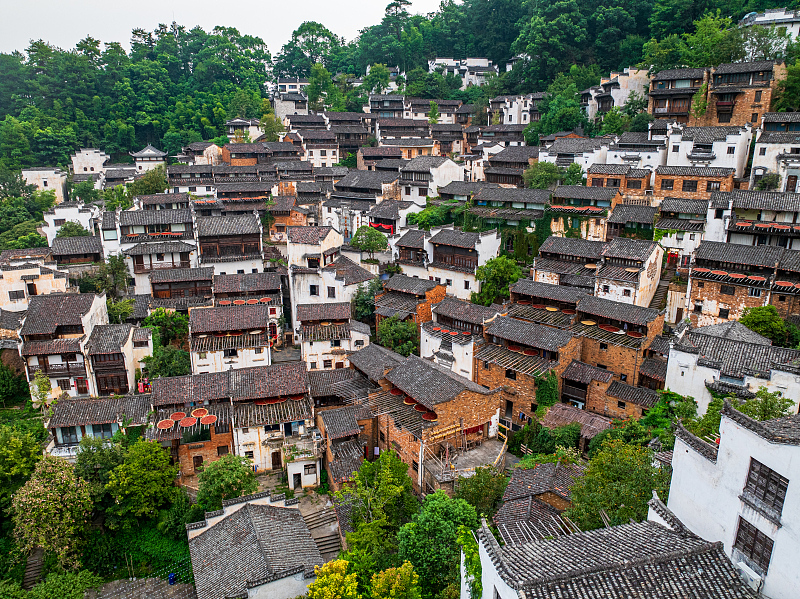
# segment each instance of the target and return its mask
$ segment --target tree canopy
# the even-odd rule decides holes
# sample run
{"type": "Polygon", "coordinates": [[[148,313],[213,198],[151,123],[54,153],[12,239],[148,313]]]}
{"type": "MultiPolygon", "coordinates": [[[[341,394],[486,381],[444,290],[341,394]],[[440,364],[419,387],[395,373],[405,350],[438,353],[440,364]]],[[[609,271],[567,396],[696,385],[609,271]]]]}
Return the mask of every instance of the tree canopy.
{"type": "Polygon", "coordinates": [[[221,509],[223,500],[236,498],[254,493],[258,490],[258,483],[250,460],[244,457],[231,454],[227,454],[205,466],[199,476],[199,491],[196,500],[208,511],[215,511],[221,509]]]}
{"type": "Polygon", "coordinates": [[[408,356],[412,354],[418,354],[419,350],[419,332],[415,322],[412,321],[400,320],[396,315],[391,317],[382,319],[378,326],[378,335],[381,345],[404,356],[408,356]]]}
{"type": "Polygon", "coordinates": [[[374,259],[374,253],[380,251],[385,250],[388,246],[388,241],[386,236],[375,228],[368,225],[363,225],[355,232],[349,244],[362,251],[366,251],[369,255],[370,259],[374,259]]]}
{"type": "Polygon", "coordinates": [[[503,255],[491,259],[485,264],[477,268],[476,279],[481,285],[479,292],[472,292],[471,301],[477,304],[488,306],[496,302],[500,302],[510,297],[509,287],[522,277],[522,271],[515,261],[503,255]]]}

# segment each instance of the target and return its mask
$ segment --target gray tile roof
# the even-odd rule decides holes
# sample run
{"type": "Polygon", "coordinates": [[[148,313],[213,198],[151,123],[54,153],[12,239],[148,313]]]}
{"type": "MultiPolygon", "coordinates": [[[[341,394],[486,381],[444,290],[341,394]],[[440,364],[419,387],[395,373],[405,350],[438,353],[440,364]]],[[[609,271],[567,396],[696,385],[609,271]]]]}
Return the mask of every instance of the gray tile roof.
{"type": "Polygon", "coordinates": [[[479,241],[481,234],[476,232],[465,232],[459,229],[453,228],[444,228],[430,238],[430,242],[435,245],[437,244],[467,249],[474,249],[479,241]]]}
{"type": "Polygon", "coordinates": [[[553,493],[569,501],[571,497],[570,488],[576,480],[585,474],[585,466],[570,464],[564,465],[556,461],[555,463],[538,464],[533,468],[515,468],[503,496],[503,502],[540,495],[544,493],[553,493]]]}
{"type": "Polygon", "coordinates": [[[530,159],[539,157],[540,146],[509,146],[498,153],[491,156],[490,161],[505,162],[517,162],[527,167],[530,159]]]}
{"type": "MultiPolygon", "coordinates": [[[[308,375],[311,398],[318,398],[339,395],[337,384],[342,383],[360,381],[364,379],[358,371],[348,368],[340,368],[331,370],[309,370],[308,375]]],[[[369,385],[364,384],[365,388],[369,385]]]]}
{"type": "Polygon", "coordinates": [[[575,185],[559,185],[552,194],[553,200],[564,199],[577,199],[600,200],[611,201],[622,192],[617,188],[599,187],[575,185]]]}
{"type": "Polygon", "coordinates": [[[613,381],[606,392],[607,395],[622,401],[635,404],[647,409],[651,408],[659,401],[659,394],[653,390],[641,387],[634,387],[618,381],[613,381]]]}
{"type": "Polygon", "coordinates": [[[647,358],[642,363],[639,369],[639,374],[647,376],[658,381],[665,382],[667,370],[667,362],[665,361],[654,358],[647,358]]]}
{"type": "Polygon", "coordinates": [[[180,241],[168,241],[164,242],[142,243],[141,242],[123,253],[128,256],[160,254],[177,253],[196,251],[196,247],[180,241]]]}
{"type": "Polygon", "coordinates": [[[728,136],[742,134],[746,129],[743,127],[686,127],[681,130],[681,139],[704,143],[711,143],[715,141],[725,141],[728,136]]]}
{"type": "Polygon", "coordinates": [[[202,267],[198,268],[168,269],[152,271],[149,276],[151,283],[183,282],[190,281],[213,281],[214,271],[214,267],[202,267]]]}
{"type": "Polygon", "coordinates": [[[730,63],[722,64],[715,68],[714,74],[744,73],[772,71],[776,62],[772,61],[752,61],[754,62],[730,63]]]}
{"type": "Polygon", "coordinates": [[[587,385],[594,381],[607,382],[611,381],[614,375],[610,371],[593,366],[577,360],[573,359],[561,375],[564,380],[576,381],[587,385]]]}
{"type": "Polygon", "coordinates": [[[385,371],[392,369],[405,361],[404,357],[377,344],[370,344],[362,349],[349,355],[350,364],[363,373],[373,382],[377,382],[384,377],[385,371]]]}
{"type": "Polygon", "coordinates": [[[653,78],[655,81],[662,80],[698,79],[702,79],[707,69],[705,68],[677,68],[675,69],[671,69],[663,70],[655,74],[653,78]]]}
{"type": "Polygon", "coordinates": [[[351,171],[344,177],[334,184],[337,189],[353,188],[358,189],[362,188],[373,190],[378,193],[382,192],[383,185],[390,184],[400,178],[399,172],[379,171],[363,171],[358,170],[351,171]]]}
{"type": "Polygon", "coordinates": [[[723,408],[722,413],[753,432],[772,443],[792,445],[800,445],[800,415],[793,415],[765,421],[757,421],[749,417],[732,407],[731,403],[726,401],[723,408]]]}
{"type": "Polygon", "coordinates": [[[511,188],[495,186],[492,183],[480,188],[474,197],[478,200],[512,202],[520,202],[544,204],[549,203],[553,192],[549,190],[532,189],[522,188],[511,188]]]}
{"type": "Polygon", "coordinates": [[[114,230],[116,227],[116,213],[112,211],[103,211],[101,219],[101,230],[114,230]]]}
{"type": "Polygon", "coordinates": [[[423,230],[413,229],[409,229],[396,243],[397,246],[419,249],[423,249],[424,245],[425,237],[431,235],[423,230]]]}
{"type": "Polygon", "coordinates": [[[782,212],[800,212],[800,193],[770,192],[751,190],[738,190],[729,193],[723,192],[719,192],[712,196],[712,200],[733,198],[733,207],[748,210],[772,210],[782,212]]]}
{"type": "Polygon", "coordinates": [[[656,207],[635,205],[617,205],[608,219],[607,223],[624,224],[628,223],[643,224],[653,224],[658,209],[656,207]]]}
{"type": "Polygon", "coordinates": [[[126,210],[119,213],[119,220],[120,226],[146,225],[157,224],[179,224],[192,223],[192,217],[191,210],[187,208],[182,208],[171,210],[126,210]]]}
{"type": "Polygon", "coordinates": [[[709,203],[709,200],[701,200],[668,197],[663,199],[660,208],[661,213],[671,213],[688,214],[706,216],[709,203]]]}
{"type": "Polygon", "coordinates": [[[436,142],[432,139],[428,138],[412,138],[390,139],[383,138],[380,143],[384,146],[411,147],[433,146],[436,142]]]}
{"type": "Polygon", "coordinates": [[[81,325],[83,316],[87,314],[91,308],[95,298],[95,294],[52,294],[34,296],[30,298],[26,319],[21,330],[21,335],[53,334],[59,325],[81,325]]]}
{"type": "Polygon", "coordinates": [[[540,247],[540,253],[545,253],[574,256],[590,259],[599,259],[607,244],[599,241],[590,241],[581,239],[550,236],[545,241],[540,247]]]}
{"type": "Polygon", "coordinates": [[[325,435],[329,440],[333,440],[351,436],[358,435],[360,431],[357,419],[358,414],[360,410],[360,406],[345,406],[343,407],[320,411],[319,413],[325,428],[325,435]]]}
{"type": "Polygon", "coordinates": [[[764,113],[764,123],[773,122],[783,123],[790,122],[800,122],[800,112],[774,112],[770,113],[764,113]]]}
{"type": "Polygon", "coordinates": [[[219,599],[246,596],[249,588],[301,571],[307,579],[314,576],[314,567],[324,563],[318,548],[298,509],[248,503],[189,540],[189,545],[197,594],[198,599],[219,599]]]}
{"type": "Polygon", "coordinates": [[[603,251],[602,255],[607,258],[618,258],[630,260],[646,261],[658,246],[656,242],[645,240],[615,237],[606,247],[603,251]]]}
{"type": "Polygon", "coordinates": [[[102,256],[103,252],[102,245],[99,237],[93,236],[84,236],[80,237],[55,237],[50,247],[54,256],[61,256],[91,254],[99,254],[102,256]]]}
{"type": "Polygon", "coordinates": [[[779,261],[785,250],[779,247],[766,245],[758,246],[748,246],[721,242],[703,241],[695,251],[696,260],[703,260],[753,266],[774,268],[779,261]]]}
{"type": "Polygon", "coordinates": [[[228,331],[241,331],[249,329],[267,329],[269,322],[269,309],[267,305],[250,305],[192,309],[189,314],[189,328],[192,336],[210,333],[228,331]]]}
{"type": "Polygon", "coordinates": [[[326,303],[302,304],[297,304],[297,319],[300,321],[315,321],[319,320],[323,321],[332,320],[349,320],[351,317],[351,306],[349,302],[326,303]]]}
{"type": "Polygon", "coordinates": [[[434,288],[439,284],[434,281],[423,279],[419,279],[400,274],[395,274],[384,283],[384,289],[388,291],[394,291],[422,296],[434,288]]]}
{"type": "Polygon", "coordinates": [[[335,261],[322,268],[326,271],[335,271],[335,279],[343,281],[345,286],[357,284],[376,278],[374,274],[354,262],[345,256],[340,255],[335,261]]]}
{"type": "Polygon", "coordinates": [[[597,150],[608,143],[598,138],[558,138],[546,151],[549,155],[560,154],[575,154],[587,152],[591,152],[597,150]]]}
{"type": "Polygon", "coordinates": [[[559,402],[549,408],[541,422],[542,426],[552,429],[569,424],[578,423],[581,425],[581,436],[589,440],[602,431],[612,427],[612,419],[592,413],[582,409],[565,404],[559,402]]]}
{"type": "Polygon", "coordinates": [[[58,401],[53,410],[53,414],[48,423],[48,428],[54,428],[72,426],[85,426],[96,424],[121,423],[125,419],[131,419],[134,425],[146,424],[150,410],[150,395],[127,395],[122,397],[90,398],[63,398],[58,401]]]}
{"type": "Polygon", "coordinates": [[[737,341],[752,343],[760,345],[772,345],[771,340],[753,331],[737,321],[729,321],[723,323],[696,328],[691,330],[696,334],[699,334],[737,341]]]}
{"type": "Polygon", "coordinates": [[[313,245],[320,245],[321,243],[334,228],[328,226],[322,227],[288,227],[287,232],[288,242],[313,245]]]}
{"type": "Polygon", "coordinates": [[[429,172],[432,168],[437,168],[449,160],[447,157],[437,156],[419,156],[412,159],[400,172],[429,172]]]}
{"type": "Polygon", "coordinates": [[[261,232],[260,221],[255,215],[238,215],[236,216],[222,216],[200,217],[196,218],[197,224],[197,233],[199,237],[207,237],[252,234],[256,234],[261,232]]]}
{"type": "Polygon", "coordinates": [[[577,303],[585,294],[576,288],[539,282],[529,279],[521,279],[510,287],[511,292],[526,296],[540,298],[569,303],[577,303]]]}
{"type": "Polygon", "coordinates": [[[486,333],[491,336],[496,336],[514,343],[519,343],[526,346],[557,352],[568,344],[573,337],[571,332],[498,315],[491,324],[486,327],[486,333]]]}
{"type": "Polygon", "coordinates": [[[368,213],[370,217],[391,220],[396,220],[400,218],[400,210],[407,209],[415,205],[411,202],[398,201],[386,199],[373,207],[368,213]]]}
{"type": "Polygon", "coordinates": [[[469,391],[485,395],[491,393],[483,387],[453,372],[449,368],[445,368],[411,354],[404,362],[391,370],[386,377],[392,384],[429,409],[434,409],[439,404],[451,401],[465,391],[469,391]]]}
{"type": "Polygon", "coordinates": [[[122,352],[123,347],[130,337],[133,326],[130,324],[108,324],[104,325],[95,325],[85,347],[86,355],[116,354],[122,352]]]}
{"type": "Polygon", "coordinates": [[[659,315],[659,311],[651,308],[647,308],[592,296],[586,296],[578,304],[577,310],[594,316],[605,317],[615,320],[640,325],[645,325],[655,320],[659,315]]]}
{"type": "Polygon", "coordinates": [[[243,274],[214,275],[213,280],[213,288],[215,294],[219,293],[234,294],[265,291],[266,292],[274,292],[281,289],[281,280],[280,275],[273,273],[247,273],[243,274]]]}
{"type": "Polygon", "coordinates": [[[135,196],[143,205],[157,205],[170,203],[188,203],[190,198],[188,193],[161,193],[159,194],[155,194],[135,196]]]}
{"type": "Polygon", "coordinates": [[[724,167],[701,167],[679,166],[659,166],[656,170],[656,175],[669,176],[681,176],[704,177],[726,177],[732,175],[736,169],[724,167]]]}
{"type": "Polygon", "coordinates": [[[757,144],[795,144],[800,143],[800,132],[780,132],[764,131],[758,138],[757,144]]]}
{"type": "Polygon", "coordinates": [[[432,307],[432,311],[439,316],[449,317],[455,320],[476,324],[482,324],[497,314],[496,310],[450,296],[446,296],[445,299],[432,307]]]}

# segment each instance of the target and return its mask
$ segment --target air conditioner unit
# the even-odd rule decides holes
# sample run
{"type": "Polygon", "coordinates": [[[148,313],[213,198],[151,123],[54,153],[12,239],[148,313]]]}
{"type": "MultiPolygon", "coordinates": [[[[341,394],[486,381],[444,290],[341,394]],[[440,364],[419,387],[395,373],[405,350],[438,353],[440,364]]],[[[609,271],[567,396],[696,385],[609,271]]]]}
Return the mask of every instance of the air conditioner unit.
{"type": "Polygon", "coordinates": [[[739,574],[745,583],[756,592],[759,591],[762,584],[762,578],[744,562],[740,561],[735,566],[739,574]]]}

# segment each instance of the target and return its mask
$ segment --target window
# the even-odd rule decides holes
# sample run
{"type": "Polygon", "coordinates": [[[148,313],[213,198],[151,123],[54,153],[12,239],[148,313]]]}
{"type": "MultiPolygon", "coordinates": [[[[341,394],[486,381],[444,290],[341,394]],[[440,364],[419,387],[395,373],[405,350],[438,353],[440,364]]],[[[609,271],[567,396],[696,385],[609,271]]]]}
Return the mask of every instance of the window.
{"type": "Polygon", "coordinates": [[[188,188],[190,192],[195,192],[197,191],[197,187],[195,186],[191,186],[188,188]]]}
{"type": "Polygon", "coordinates": [[[715,219],[722,219],[724,214],[724,209],[716,209],[715,212],[715,219]]]}
{"type": "Polygon", "coordinates": [[[729,317],[729,311],[731,311],[727,308],[720,308],[719,313],[719,317],[721,318],[728,319],[729,317]]]}
{"type": "Polygon", "coordinates": [[[606,343],[602,343],[602,341],[599,345],[600,350],[603,351],[607,350],[608,348],[608,344],[606,343]]]}
{"type": "Polygon", "coordinates": [[[631,295],[631,290],[629,289],[624,289],[623,292],[623,296],[626,297],[630,297],[631,295]]]}
{"type": "Polygon", "coordinates": [[[407,195],[411,195],[412,191],[411,192],[411,187],[407,187],[409,186],[405,187],[405,194],[407,195]]]}
{"type": "Polygon", "coordinates": [[[357,347],[362,347],[364,344],[364,340],[355,340],[354,344],[356,348],[357,347]]]}
{"type": "Polygon", "coordinates": [[[786,300],[786,296],[781,295],[779,296],[778,297],[778,301],[781,302],[785,302],[786,300]]]}
{"type": "Polygon", "coordinates": [[[761,102],[762,96],[763,91],[756,91],[755,93],[754,102],[761,102]]]}
{"type": "Polygon", "coordinates": [[[748,293],[749,297],[761,297],[762,293],[762,290],[757,288],[749,288],[748,293]]]}
{"type": "Polygon", "coordinates": [[[317,470],[316,469],[316,463],[312,464],[310,464],[304,465],[304,474],[307,475],[311,475],[316,474],[317,470]]]}
{"type": "Polygon", "coordinates": [[[254,458],[254,451],[246,451],[245,453],[245,457],[251,460],[255,459],[254,458]]]}
{"type": "Polygon", "coordinates": [[[606,182],[606,187],[609,187],[616,188],[620,187],[621,181],[620,179],[616,179],[609,178],[606,182]]]}
{"type": "MultiPolygon", "coordinates": [[[[751,118],[751,122],[754,123],[758,122],[758,117],[759,117],[758,113],[752,113],[751,118]]],[[[730,151],[729,153],[731,153],[730,151]]]]}
{"type": "Polygon", "coordinates": [[[465,280],[464,283],[464,288],[465,290],[469,290],[470,288],[470,282],[467,280],[465,280]]]}
{"type": "Polygon", "coordinates": [[[228,454],[229,450],[228,446],[218,446],[217,449],[217,453],[218,457],[220,457],[228,454]]]}
{"type": "Polygon", "coordinates": [[[608,293],[610,289],[609,285],[603,285],[602,291],[605,293],[608,293]]]}
{"type": "Polygon", "coordinates": [[[335,299],[336,295],[336,292],[335,287],[329,287],[331,286],[327,287],[327,297],[331,299],[335,299]]]}
{"type": "Polygon", "coordinates": [[[44,187],[48,187],[48,182],[49,181],[45,180],[44,179],[43,184],[44,187]]]}
{"type": "Polygon", "coordinates": [[[698,283],[697,281],[697,287],[700,288],[704,288],[704,283],[703,281],[699,281],[698,283]]]}
{"type": "Polygon", "coordinates": [[[698,183],[696,180],[682,180],[682,191],[687,192],[697,192],[698,183]]]}
{"type": "Polygon", "coordinates": [[[516,380],[516,373],[514,370],[510,369],[506,369],[505,373],[505,377],[511,380],[516,380]]]}
{"type": "Polygon", "coordinates": [[[314,370],[317,369],[317,363],[315,362],[310,362],[309,364],[309,368],[310,370],[314,370]]]}
{"type": "Polygon", "coordinates": [[[25,295],[25,293],[22,289],[18,291],[9,291],[8,293],[10,301],[11,300],[13,300],[24,299],[25,295]]]}
{"type": "Polygon", "coordinates": [[[627,408],[626,407],[626,403],[622,401],[618,401],[617,404],[618,408],[623,409],[627,408]]]}
{"type": "Polygon", "coordinates": [[[597,363],[597,367],[602,369],[607,370],[607,366],[604,364],[597,363]]]}
{"type": "Polygon", "coordinates": [[[773,541],[749,522],[740,517],[734,547],[765,571],[768,570],[771,554],[773,547],[773,541]]]}
{"type": "Polygon", "coordinates": [[[674,144],[672,147],[672,152],[674,153],[678,153],[680,149],[680,147],[678,144],[674,144]]]}
{"type": "Polygon", "coordinates": [[[661,181],[661,185],[660,189],[663,190],[673,190],[674,182],[674,180],[670,179],[662,179],[661,181]]]}
{"type": "Polygon", "coordinates": [[[54,219],[54,226],[56,226],[56,227],[64,225],[66,221],[66,219],[54,219]]]}
{"type": "Polygon", "coordinates": [[[253,349],[255,354],[260,354],[263,352],[263,348],[259,347],[253,349]]]}
{"type": "Polygon", "coordinates": [[[765,156],[767,148],[765,147],[761,147],[759,150],[759,155],[761,156],[765,156]]]}
{"type": "Polygon", "coordinates": [[[724,295],[735,295],[735,288],[734,286],[726,285],[721,285],[720,288],[720,293],[724,295]]]}
{"type": "Polygon", "coordinates": [[[77,430],[75,426],[68,427],[61,427],[61,431],[62,435],[63,443],[67,444],[72,443],[78,443],[77,430]]]}
{"type": "Polygon", "coordinates": [[[446,279],[445,282],[446,286],[450,287],[451,285],[452,287],[452,280],[450,279],[446,279]]]}
{"type": "Polygon", "coordinates": [[[591,182],[591,186],[594,187],[603,187],[604,181],[604,179],[600,178],[593,178],[591,182]]]}
{"type": "Polygon", "coordinates": [[[706,184],[706,191],[710,192],[715,191],[719,191],[720,189],[721,182],[719,181],[707,181],[706,184]]]}
{"type": "Polygon", "coordinates": [[[239,269],[238,271],[237,269],[237,274],[244,274],[244,269],[239,269]]]}
{"type": "Polygon", "coordinates": [[[207,352],[199,352],[198,355],[198,359],[203,360],[205,360],[207,357],[207,352]]]}
{"type": "Polygon", "coordinates": [[[490,367],[490,365],[488,361],[483,361],[483,368],[485,369],[489,369],[490,367]]]}
{"type": "Polygon", "coordinates": [[[340,347],[341,345],[341,340],[337,339],[335,339],[331,341],[331,346],[334,347],[340,347]]]}
{"type": "Polygon", "coordinates": [[[56,382],[57,386],[64,391],[65,391],[71,388],[71,384],[69,379],[58,379],[56,382]]]}
{"type": "Polygon", "coordinates": [[[641,189],[642,187],[642,181],[636,180],[632,180],[634,181],[628,181],[627,184],[627,188],[630,189],[641,189]]]}
{"type": "Polygon", "coordinates": [[[192,457],[192,461],[194,470],[197,470],[202,467],[203,461],[203,456],[197,455],[196,455],[192,457]]]}
{"type": "Polygon", "coordinates": [[[327,155],[327,151],[325,150],[320,150],[320,156],[322,157],[326,157],[327,155]]]}
{"type": "Polygon", "coordinates": [[[415,472],[418,472],[419,470],[419,465],[417,461],[416,460],[412,460],[412,467],[415,472]]]}
{"type": "Polygon", "coordinates": [[[224,354],[224,357],[237,357],[238,355],[237,349],[233,348],[229,348],[231,349],[225,349],[223,350],[224,354]]]}
{"type": "Polygon", "coordinates": [[[620,374],[620,379],[622,382],[626,382],[627,380],[627,374],[620,374]]]}
{"type": "Polygon", "coordinates": [[[317,285],[310,285],[310,295],[313,296],[318,296],[319,294],[319,286],[317,285]]]}
{"type": "Polygon", "coordinates": [[[696,302],[694,306],[694,313],[698,314],[702,313],[702,309],[703,305],[702,302],[696,302]]]}
{"type": "Polygon", "coordinates": [[[424,188],[420,187],[419,190],[418,195],[421,197],[426,197],[428,193],[428,188],[424,188]]]}
{"type": "Polygon", "coordinates": [[[327,369],[332,368],[332,360],[323,360],[323,368],[327,369]]]}
{"type": "Polygon", "coordinates": [[[93,437],[99,437],[103,439],[110,439],[112,436],[112,426],[109,422],[104,424],[93,424],[92,427],[93,437]]]}
{"type": "Polygon", "coordinates": [[[758,461],[751,458],[750,466],[746,484],[744,489],[752,494],[755,498],[767,506],[775,510],[780,514],[782,510],[789,481],[784,477],[758,461]]]}

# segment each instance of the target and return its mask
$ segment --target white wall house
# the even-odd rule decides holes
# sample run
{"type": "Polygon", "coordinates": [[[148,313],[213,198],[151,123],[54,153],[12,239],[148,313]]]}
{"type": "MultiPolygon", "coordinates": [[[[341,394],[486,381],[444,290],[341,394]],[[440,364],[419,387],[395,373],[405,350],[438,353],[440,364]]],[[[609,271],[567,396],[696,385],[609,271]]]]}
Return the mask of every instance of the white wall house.
{"type": "Polygon", "coordinates": [[[202,307],[189,309],[189,339],[192,370],[193,374],[201,374],[271,365],[271,342],[269,336],[270,315],[268,306],[261,304],[254,305],[246,304],[208,308],[202,307]]]}
{"type": "Polygon", "coordinates": [[[369,344],[370,326],[351,319],[351,302],[327,302],[314,304],[300,304],[296,306],[297,318],[300,324],[298,332],[302,340],[301,349],[301,359],[306,363],[309,370],[329,370],[349,367],[348,354],[362,349],[369,344]]]}
{"type": "Polygon", "coordinates": [[[568,168],[573,162],[580,165],[584,173],[594,164],[605,164],[610,140],[595,138],[591,139],[577,138],[559,138],[548,147],[540,149],[539,156],[539,161],[552,163],[563,168],[568,168]]]}
{"type": "MultiPolygon", "coordinates": [[[[620,164],[629,165],[635,168],[648,169],[654,173],[658,167],[666,164],[667,148],[665,138],[655,135],[651,132],[625,132],[620,135],[617,141],[609,146],[606,157],[606,164],[620,164]]],[[[649,183],[653,184],[654,174],[649,183]]]]}
{"type": "Polygon", "coordinates": [[[167,154],[149,144],[138,152],[130,153],[134,160],[137,173],[142,173],[155,168],[166,165],[167,154]]]}
{"type": "Polygon", "coordinates": [[[686,330],[680,340],[672,345],[670,350],[665,387],[679,394],[692,397],[697,401],[699,414],[705,413],[713,397],[711,391],[727,394],[731,393],[743,398],[749,398],[762,387],[772,392],[780,392],[795,403],[794,413],[800,403],[800,386],[797,382],[796,367],[790,363],[800,358],[800,351],[772,346],[769,340],[751,331],[736,321],[686,330]]]}
{"type": "Polygon", "coordinates": [[[45,265],[33,263],[15,266],[3,265],[0,269],[2,276],[0,280],[0,309],[15,312],[20,312],[28,309],[30,298],[39,295],[47,295],[53,293],[63,293],[74,290],[70,285],[69,272],[53,269],[54,264],[45,265]]]}
{"type": "Polygon", "coordinates": [[[58,204],[48,211],[43,214],[45,224],[42,229],[50,246],[60,229],[66,222],[74,222],[79,224],[85,229],[93,234],[93,221],[99,216],[100,210],[98,207],[93,205],[87,206],[80,202],[67,202],[58,204]]]}
{"type": "Polygon", "coordinates": [[[37,167],[33,168],[22,169],[21,174],[27,184],[31,185],[35,185],[38,191],[54,191],[57,205],[65,200],[67,193],[66,189],[67,179],[67,173],[59,168],[51,167],[37,167]]]}
{"type": "Polygon", "coordinates": [[[676,125],[670,128],[667,140],[667,166],[718,167],[735,169],[735,177],[742,177],[747,163],[753,133],[751,126],[748,124],[742,127],[737,126],[711,127],[689,127],[676,125]]]}
{"type": "Polygon", "coordinates": [[[796,193],[800,190],[798,183],[800,176],[800,132],[781,132],[765,131],[760,134],[756,143],[753,157],[750,184],[749,188],[754,189],[759,180],[768,174],[776,174],[780,177],[776,191],[796,193]]]}
{"type": "Polygon", "coordinates": [[[464,181],[464,168],[446,157],[422,156],[413,159],[400,170],[401,177],[398,183],[401,189],[401,201],[411,201],[424,207],[427,197],[437,197],[439,188],[444,187],[455,181],[464,181]]]}
{"type": "Polygon", "coordinates": [[[429,69],[430,74],[441,70],[443,75],[454,75],[460,77],[462,81],[461,90],[464,90],[471,85],[478,86],[485,84],[487,76],[491,73],[498,74],[498,70],[488,58],[473,58],[457,59],[437,57],[428,61],[429,69]]]}
{"type": "Polygon", "coordinates": [[[760,596],[772,599],[794,599],[800,586],[800,573],[795,560],[800,540],[800,416],[795,415],[773,420],[758,422],[739,412],[726,401],[721,417],[718,445],[712,445],[698,438],[679,426],[672,458],[672,475],[668,506],[692,532],[709,541],[722,543],[726,554],[740,574],[760,596]]]}
{"type": "Polygon", "coordinates": [[[73,175],[83,174],[100,173],[105,172],[105,164],[110,160],[110,156],[101,150],[93,148],[82,148],[71,156],[73,175]]]}

